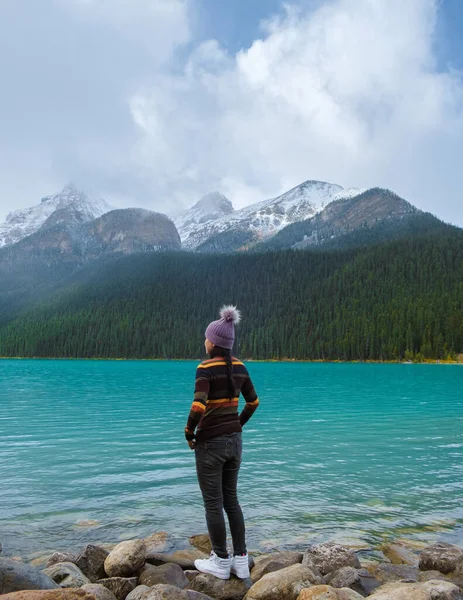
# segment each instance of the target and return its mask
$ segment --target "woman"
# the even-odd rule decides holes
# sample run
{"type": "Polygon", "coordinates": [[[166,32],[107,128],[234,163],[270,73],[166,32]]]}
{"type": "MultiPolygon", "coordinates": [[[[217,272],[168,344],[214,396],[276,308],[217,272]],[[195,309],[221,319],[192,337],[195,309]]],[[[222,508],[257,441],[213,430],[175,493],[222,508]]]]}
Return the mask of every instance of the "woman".
{"type": "Polygon", "coordinates": [[[234,326],[240,322],[240,312],[233,306],[224,306],[220,312],[220,319],[209,323],[205,333],[205,349],[210,358],[202,362],[197,369],[194,399],[185,430],[185,435],[191,449],[195,450],[197,475],[203,498],[209,534],[213,550],[209,559],[194,561],[197,570],[228,580],[231,572],[243,579],[249,577],[248,557],[245,540],[245,523],[237,495],[237,483],[242,451],[241,429],[257,408],[259,401],[246,368],[243,363],[231,355],[234,339],[234,326]],[[226,532],[223,508],[227,514],[233,541],[233,558],[228,555],[226,543],[226,532]],[[246,402],[242,412],[238,414],[238,399],[241,392],[246,402]]]}

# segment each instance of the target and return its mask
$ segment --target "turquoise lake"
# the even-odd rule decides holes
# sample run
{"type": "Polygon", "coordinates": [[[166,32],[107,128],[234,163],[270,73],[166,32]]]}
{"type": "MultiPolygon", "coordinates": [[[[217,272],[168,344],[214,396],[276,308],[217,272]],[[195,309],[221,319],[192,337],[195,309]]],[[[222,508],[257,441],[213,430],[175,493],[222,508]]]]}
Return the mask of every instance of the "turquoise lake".
{"type": "MultiPolygon", "coordinates": [[[[243,433],[244,453],[240,481],[240,499],[246,519],[249,549],[303,548],[309,543],[333,539],[359,546],[374,546],[391,537],[463,542],[463,367],[455,365],[249,363],[248,367],[262,403],[243,433]]],[[[184,442],[183,431],[192,399],[196,362],[24,360],[0,360],[0,537],[5,554],[29,556],[46,550],[77,550],[86,543],[114,542],[163,530],[172,534],[175,543],[206,530],[201,498],[196,479],[193,453],[184,442]]]]}

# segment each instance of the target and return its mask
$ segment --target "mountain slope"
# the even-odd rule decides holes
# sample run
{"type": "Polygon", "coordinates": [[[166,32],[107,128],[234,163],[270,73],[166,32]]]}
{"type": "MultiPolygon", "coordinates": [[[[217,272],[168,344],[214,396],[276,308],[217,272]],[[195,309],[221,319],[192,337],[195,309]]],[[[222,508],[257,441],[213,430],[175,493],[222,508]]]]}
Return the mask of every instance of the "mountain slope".
{"type": "Polygon", "coordinates": [[[244,358],[363,359],[443,358],[463,351],[463,231],[456,229],[437,235],[428,235],[342,252],[297,252],[237,253],[228,257],[187,253],[145,254],[126,256],[104,263],[94,263],[79,271],[51,297],[0,323],[0,355],[34,356],[195,358],[201,356],[204,327],[222,303],[236,303],[243,312],[243,321],[237,330],[236,352],[244,358]]]}
{"type": "Polygon", "coordinates": [[[40,204],[26,209],[17,210],[9,213],[4,223],[0,225],[0,247],[13,244],[34,233],[56,212],[63,214],[63,212],[79,213],[82,222],[91,221],[112,209],[103,199],[96,200],[91,198],[85,193],[76,189],[74,185],[68,183],[60,193],[42,198],[40,204]]]}
{"type": "Polygon", "coordinates": [[[180,238],[173,222],[165,215],[142,209],[121,209],[111,211],[89,222],[82,222],[82,214],[67,207],[53,213],[38,231],[14,244],[0,248],[0,294],[4,300],[17,295],[16,302],[23,304],[29,302],[32,294],[47,294],[49,289],[67,279],[76,271],[88,264],[101,261],[115,255],[123,255],[144,252],[180,250],[180,238]]]}
{"type": "MultiPolygon", "coordinates": [[[[231,240],[230,232],[240,233],[235,238],[243,237],[243,231],[249,240],[257,241],[273,235],[291,223],[311,218],[325,207],[329,203],[338,198],[358,194],[361,190],[344,190],[341,186],[319,181],[306,181],[278,197],[256,203],[195,228],[188,237],[183,238],[183,248],[191,250],[209,251],[208,240],[216,240],[216,245],[219,240],[231,240]],[[220,234],[227,234],[223,239],[220,234]]],[[[231,251],[238,248],[224,243],[220,249],[224,251],[231,251]]]]}
{"type": "MultiPolygon", "coordinates": [[[[421,218],[424,214],[409,203],[390,191],[378,188],[373,188],[353,197],[336,200],[329,204],[326,208],[309,220],[292,224],[278,232],[273,238],[265,241],[262,245],[270,249],[329,247],[341,248],[352,244],[354,239],[360,243],[375,243],[413,232],[413,227],[404,228],[403,222],[416,223],[418,233],[420,229],[421,218]]],[[[427,224],[431,229],[433,224],[440,226],[444,224],[436,218],[427,219],[427,224]]]]}

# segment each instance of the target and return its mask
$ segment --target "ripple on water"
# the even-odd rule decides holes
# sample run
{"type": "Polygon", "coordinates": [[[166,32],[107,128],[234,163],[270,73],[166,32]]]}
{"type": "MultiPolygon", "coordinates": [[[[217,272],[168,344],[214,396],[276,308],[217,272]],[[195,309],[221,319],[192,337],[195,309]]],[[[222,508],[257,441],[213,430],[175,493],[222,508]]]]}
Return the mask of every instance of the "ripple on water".
{"type": "MultiPolygon", "coordinates": [[[[463,539],[462,476],[463,369],[440,366],[251,363],[249,367],[262,402],[258,412],[245,428],[243,466],[240,475],[240,496],[247,520],[249,543],[252,548],[300,547],[310,542],[336,539],[359,545],[375,544],[392,536],[406,536],[418,540],[447,539],[456,542],[463,539]]],[[[22,554],[43,549],[75,549],[87,542],[108,542],[165,530],[182,539],[205,529],[201,498],[195,476],[194,455],[184,443],[183,429],[189,408],[195,367],[192,362],[102,361],[5,361],[0,361],[0,482],[0,532],[7,553],[22,554]]]]}

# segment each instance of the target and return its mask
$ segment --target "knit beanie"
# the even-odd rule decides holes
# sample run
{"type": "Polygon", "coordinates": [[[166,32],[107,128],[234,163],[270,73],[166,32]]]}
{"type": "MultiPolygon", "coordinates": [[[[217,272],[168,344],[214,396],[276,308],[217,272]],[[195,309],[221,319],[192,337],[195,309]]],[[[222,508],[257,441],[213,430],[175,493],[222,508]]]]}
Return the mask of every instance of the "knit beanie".
{"type": "Polygon", "coordinates": [[[228,306],[223,306],[220,312],[220,319],[212,322],[207,326],[205,333],[205,337],[211,341],[216,346],[227,349],[231,349],[233,346],[235,333],[234,326],[240,322],[241,316],[240,311],[234,306],[230,305],[228,306]]]}

